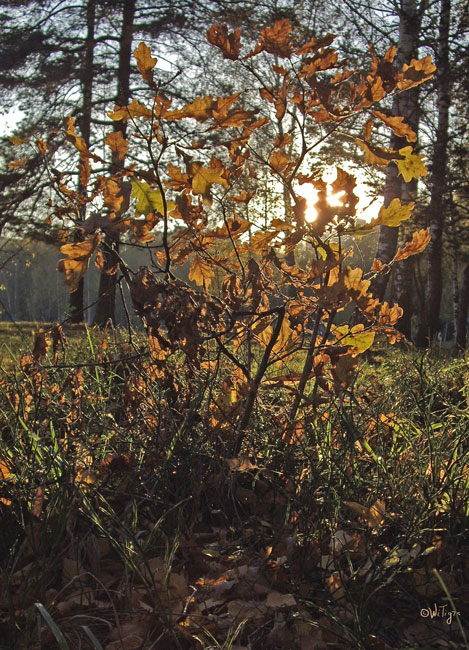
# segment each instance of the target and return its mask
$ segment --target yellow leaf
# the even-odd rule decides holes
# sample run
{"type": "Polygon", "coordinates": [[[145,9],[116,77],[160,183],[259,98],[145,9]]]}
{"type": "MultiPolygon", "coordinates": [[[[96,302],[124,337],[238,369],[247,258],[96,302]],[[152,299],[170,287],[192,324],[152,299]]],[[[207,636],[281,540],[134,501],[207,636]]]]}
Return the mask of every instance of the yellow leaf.
{"type": "Polygon", "coordinates": [[[403,177],[406,183],[407,183],[414,179],[427,175],[427,169],[423,161],[424,157],[414,154],[411,146],[409,146],[399,150],[398,153],[405,157],[396,161],[400,173],[403,177]]]}
{"type": "Polygon", "coordinates": [[[27,141],[23,139],[19,136],[17,135],[13,135],[15,136],[8,137],[8,139],[14,146],[18,146],[22,144],[26,144],[27,141]]]}
{"type": "Polygon", "coordinates": [[[417,139],[417,135],[410,126],[404,123],[404,118],[400,116],[388,116],[380,111],[374,110],[373,114],[381,120],[385,124],[392,129],[396,136],[400,137],[404,137],[410,142],[415,142],[417,139]]]}
{"type": "MultiPolygon", "coordinates": [[[[151,212],[158,212],[162,214],[164,213],[164,203],[160,190],[151,188],[148,184],[133,177],[131,180],[133,195],[137,200],[136,209],[136,214],[138,215],[142,214],[146,216],[151,212]]],[[[168,211],[175,209],[175,203],[171,201],[167,201],[166,206],[168,211]]]]}
{"type": "Polygon", "coordinates": [[[144,43],[140,42],[137,49],[135,49],[133,53],[136,60],[138,69],[142,76],[144,80],[150,83],[153,81],[153,75],[152,70],[157,62],[157,58],[152,57],[150,48],[144,43]]]}
{"type": "Polygon", "coordinates": [[[401,223],[401,222],[410,218],[414,206],[413,202],[402,206],[400,199],[394,198],[387,207],[381,207],[377,218],[371,220],[369,225],[372,226],[383,225],[393,227],[398,227],[401,223]]]}
{"type": "Polygon", "coordinates": [[[128,143],[123,137],[121,131],[115,131],[107,134],[105,139],[105,143],[109,146],[112,152],[116,154],[118,160],[123,160],[127,151],[129,147],[128,143]]]}
{"type": "Polygon", "coordinates": [[[399,249],[398,250],[393,260],[394,262],[398,261],[403,260],[413,255],[418,254],[424,250],[430,241],[430,233],[429,229],[423,229],[413,233],[413,237],[412,241],[406,243],[404,247],[399,249]]]}
{"type": "Polygon", "coordinates": [[[366,293],[371,283],[370,280],[363,280],[362,277],[363,272],[361,268],[355,268],[347,267],[345,270],[343,279],[346,289],[352,293],[355,298],[361,297],[366,293]]]}
{"type": "Polygon", "coordinates": [[[335,328],[334,333],[337,340],[340,340],[340,344],[344,345],[348,345],[356,349],[360,354],[371,347],[374,341],[375,333],[371,331],[364,331],[364,324],[359,324],[350,329],[348,325],[345,325],[335,328]]]}
{"type": "Polygon", "coordinates": [[[189,279],[194,282],[199,286],[204,286],[207,288],[211,285],[211,279],[215,276],[214,271],[210,263],[206,261],[196,254],[189,273],[189,279]]]}

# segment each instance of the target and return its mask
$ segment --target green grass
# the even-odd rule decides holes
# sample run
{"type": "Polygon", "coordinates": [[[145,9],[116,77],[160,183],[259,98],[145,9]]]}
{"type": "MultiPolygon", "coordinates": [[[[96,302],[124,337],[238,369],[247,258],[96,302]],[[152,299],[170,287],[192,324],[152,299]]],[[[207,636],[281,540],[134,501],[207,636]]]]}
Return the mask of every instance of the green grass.
{"type": "MultiPolygon", "coordinates": [[[[299,413],[298,439],[286,448],[281,439],[290,397],[282,390],[261,391],[238,467],[229,457],[235,431],[212,418],[217,386],[208,374],[184,367],[177,354],[172,361],[172,381],[145,357],[143,336],[120,331],[72,331],[67,347],[58,351],[56,368],[51,349],[38,368],[13,366],[2,375],[0,387],[1,531],[0,647],[11,648],[206,648],[250,647],[256,650],[304,648],[307,637],[332,650],[439,648],[443,638],[455,648],[467,647],[469,560],[468,542],[469,442],[467,360],[385,346],[368,355],[353,385],[343,393],[322,395],[299,413]],[[461,612],[452,623],[420,617],[420,611],[436,604],[461,612]]],[[[0,336],[8,338],[8,328],[0,329],[0,336]]],[[[16,350],[16,360],[28,346],[16,350]]]]}

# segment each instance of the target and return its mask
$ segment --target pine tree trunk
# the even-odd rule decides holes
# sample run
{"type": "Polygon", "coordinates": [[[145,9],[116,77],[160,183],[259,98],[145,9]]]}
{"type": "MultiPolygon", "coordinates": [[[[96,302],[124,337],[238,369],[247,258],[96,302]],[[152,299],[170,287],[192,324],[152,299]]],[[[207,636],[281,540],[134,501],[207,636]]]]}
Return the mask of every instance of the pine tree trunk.
{"type": "MultiPolygon", "coordinates": [[[[117,279],[117,273],[108,273],[119,264],[119,249],[120,243],[118,234],[108,232],[104,237],[103,266],[100,277],[98,300],[96,309],[95,324],[103,327],[110,321],[115,324],[115,310],[117,279]]],[[[120,40],[118,78],[118,92],[116,101],[119,106],[128,105],[130,93],[130,82],[131,56],[133,29],[136,0],[124,0],[122,26],[120,40]]],[[[124,161],[119,159],[114,153],[110,172],[114,174],[123,167],[124,161]]],[[[119,121],[114,123],[114,132],[120,131],[125,139],[126,131],[126,121],[119,121]]]]}
{"type": "MultiPolygon", "coordinates": [[[[90,145],[92,106],[93,68],[94,54],[94,38],[96,6],[96,0],[88,0],[86,12],[87,32],[85,43],[85,49],[84,64],[82,76],[83,98],[83,104],[82,115],[80,121],[80,131],[88,149],[90,145]]],[[[70,294],[70,319],[72,323],[80,323],[84,321],[84,276],[79,280],[78,289],[70,294]]],[[[84,221],[86,217],[86,205],[83,205],[80,211],[80,220],[84,221]]],[[[78,230],[74,240],[79,241],[83,239],[82,233],[78,230]]],[[[79,181],[78,191],[82,195],[86,190],[79,181]]]]}
{"type": "Polygon", "coordinates": [[[448,131],[450,100],[449,47],[449,32],[451,8],[451,0],[440,0],[440,11],[439,44],[437,64],[437,95],[438,123],[433,155],[431,197],[429,209],[429,219],[431,239],[428,248],[427,305],[426,313],[430,338],[432,341],[438,331],[442,290],[442,262],[443,240],[444,212],[447,184],[446,180],[447,166],[448,131]]]}

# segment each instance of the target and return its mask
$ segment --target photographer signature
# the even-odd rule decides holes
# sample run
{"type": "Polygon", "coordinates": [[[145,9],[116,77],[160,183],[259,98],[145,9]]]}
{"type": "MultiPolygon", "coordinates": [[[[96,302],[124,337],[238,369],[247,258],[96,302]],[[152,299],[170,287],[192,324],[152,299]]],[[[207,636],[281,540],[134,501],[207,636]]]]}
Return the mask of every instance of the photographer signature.
{"type": "Polygon", "coordinates": [[[438,605],[434,602],[433,608],[422,608],[420,611],[420,616],[424,618],[446,618],[446,624],[451,625],[454,617],[460,615],[460,612],[453,610],[448,610],[448,605],[438,605]]]}

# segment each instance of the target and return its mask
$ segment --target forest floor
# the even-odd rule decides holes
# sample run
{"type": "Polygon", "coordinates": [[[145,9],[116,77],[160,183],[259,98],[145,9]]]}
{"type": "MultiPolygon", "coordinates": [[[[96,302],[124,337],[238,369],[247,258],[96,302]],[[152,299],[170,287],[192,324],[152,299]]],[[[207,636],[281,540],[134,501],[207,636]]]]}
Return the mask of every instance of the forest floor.
{"type": "Polygon", "coordinates": [[[213,387],[196,374],[178,378],[180,390],[163,384],[144,352],[143,335],[124,331],[70,330],[46,350],[38,351],[43,340],[31,336],[39,324],[0,327],[3,360],[0,381],[0,648],[10,649],[193,650],[412,650],[469,649],[469,373],[467,359],[438,350],[424,352],[384,345],[366,355],[354,383],[341,394],[313,396],[301,416],[292,444],[282,444],[281,418],[292,396],[274,387],[261,394],[240,456],[232,458],[233,427],[213,417],[213,387]]]}

